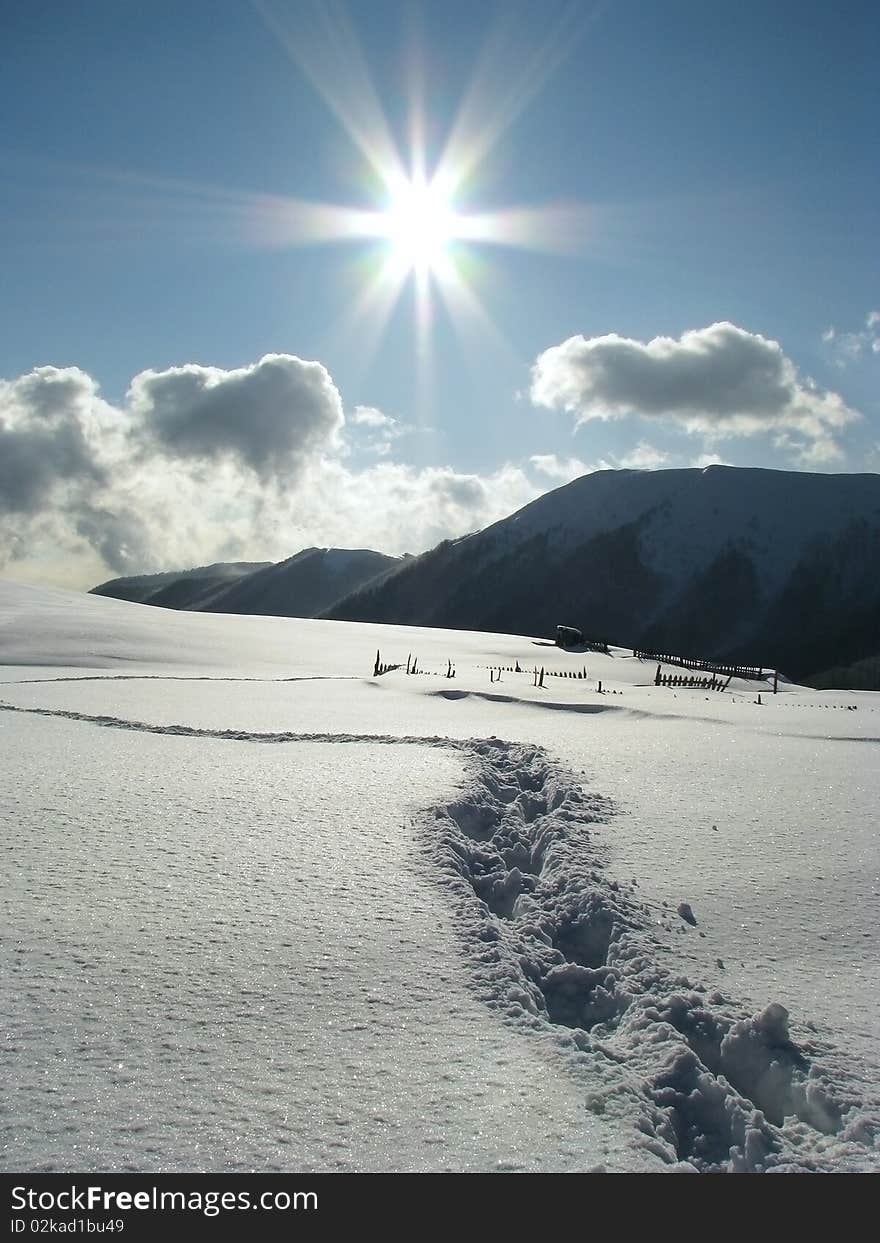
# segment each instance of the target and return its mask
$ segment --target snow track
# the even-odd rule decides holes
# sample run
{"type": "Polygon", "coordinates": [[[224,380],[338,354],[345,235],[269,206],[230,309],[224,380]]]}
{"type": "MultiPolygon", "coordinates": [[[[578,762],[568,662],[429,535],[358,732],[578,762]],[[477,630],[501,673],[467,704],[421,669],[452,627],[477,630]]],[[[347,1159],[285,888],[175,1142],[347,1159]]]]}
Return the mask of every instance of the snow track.
{"type": "Polygon", "coordinates": [[[226,730],[178,725],[162,725],[102,715],[87,714],[71,710],[16,706],[0,701],[0,711],[4,711],[52,717],[85,722],[103,727],[155,734],[269,744],[304,742],[442,745],[457,750],[467,750],[469,743],[440,737],[430,737],[318,732],[264,732],[226,729],[226,730]]]}
{"type": "Polygon", "coordinates": [[[287,678],[219,675],[116,674],[96,674],[8,680],[0,681],[0,685],[27,686],[49,683],[137,681],[220,682],[243,682],[282,683],[324,681],[362,681],[355,675],[301,675],[287,678]]]}
{"type": "Polygon", "coordinates": [[[639,1144],[670,1167],[709,1171],[879,1168],[880,1107],[860,1103],[862,1085],[850,1080],[842,1053],[818,1042],[795,1044],[789,1035],[787,1011],[773,1002],[753,1016],[720,993],[711,993],[658,965],[652,913],[634,892],[607,876],[604,854],[590,830],[613,817],[614,807],[601,795],[588,792],[539,747],[499,740],[341,733],[260,732],[155,724],[81,712],[0,704],[1,711],[62,718],[107,728],[177,736],[269,744],[346,743],[433,746],[461,752],[467,768],[467,783],[454,799],[427,810],[415,821],[421,847],[453,907],[476,993],[502,1019],[563,1052],[569,1073],[582,1082],[588,1107],[596,1114],[620,1112],[638,1120],[639,1144]]]}
{"type": "Polygon", "coordinates": [[[434,822],[425,824],[426,841],[435,841],[438,821],[447,856],[440,861],[445,880],[457,896],[481,997],[508,1019],[541,1032],[552,1027],[569,1050],[574,1071],[589,1071],[591,1105],[600,1113],[623,1094],[639,1101],[644,1143],[665,1162],[705,1171],[759,1171],[773,1169],[880,1168],[874,1137],[880,1134],[880,1110],[859,1108],[860,1086],[850,1081],[834,1050],[819,1044],[797,1047],[789,1037],[786,1009],[773,1003],[751,1017],[726,998],[667,972],[657,964],[650,912],[634,895],[606,876],[600,850],[590,841],[590,827],[614,811],[602,796],[585,794],[568,774],[554,766],[539,748],[492,741],[470,744],[475,781],[468,797],[434,811],[434,822]],[[604,1085],[596,1091],[595,1071],[604,1085]]]}

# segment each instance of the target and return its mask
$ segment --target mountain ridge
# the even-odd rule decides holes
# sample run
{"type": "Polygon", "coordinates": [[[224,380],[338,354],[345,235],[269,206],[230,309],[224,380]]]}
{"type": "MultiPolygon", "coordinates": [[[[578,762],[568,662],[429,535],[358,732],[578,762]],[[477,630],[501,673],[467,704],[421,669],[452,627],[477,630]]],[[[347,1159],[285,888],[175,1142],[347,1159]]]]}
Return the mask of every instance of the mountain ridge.
{"type": "Polygon", "coordinates": [[[880,642],[880,475],[827,475],[715,466],[665,471],[601,471],[580,477],[477,533],[442,544],[406,564],[377,584],[368,584],[322,614],[328,618],[549,635],[558,623],[575,625],[594,637],[634,646],[775,665],[796,677],[876,655],[880,642]]]}
{"type": "Polygon", "coordinates": [[[159,607],[183,610],[240,614],[313,617],[367,582],[397,567],[401,559],[366,549],[343,549],[310,547],[278,563],[217,563],[184,571],[174,571],[115,579],[93,588],[91,593],[159,607]]]}
{"type": "Polygon", "coordinates": [[[141,603],[145,602],[153,596],[184,580],[219,583],[252,573],[273,563],[267,562],[220,562],[188,569],[119,577],[106,581],[90,589],[89,593],[141,603]]]}

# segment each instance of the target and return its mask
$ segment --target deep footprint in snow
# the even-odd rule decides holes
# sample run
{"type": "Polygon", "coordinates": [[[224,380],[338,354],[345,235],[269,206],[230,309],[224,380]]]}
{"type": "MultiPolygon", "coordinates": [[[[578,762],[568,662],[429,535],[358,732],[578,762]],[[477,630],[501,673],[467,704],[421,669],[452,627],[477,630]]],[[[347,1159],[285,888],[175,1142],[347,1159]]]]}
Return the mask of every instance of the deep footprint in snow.
{"type": "Polygon", "coordinates": [[[494,741],[470,746],[472,780],[466,794],[436,809],[424,826],[426,847],[436,859],[439,827],[447,883],[479,900],[467,910],[464,932],[479,993],[509,1021],[558,1031],[570,1050],[621,1066],[622,1087],[642,1102],[641,1123],[645,1146],[670,1164],[683,1162],[699,1171],[865,1168],[874,1136],[880,1133],[880,1108],[864,1109],[853,1086],[832,1082],[789,1036],[787,1011],[774,1002],[754,1016],[659,966],[650,913],[636,898],[605,877],[601,853],[590,837],[590,825],[607,820],[612,811],[606,799],[582,794],[574,778],[558,770],[539,749],[494,741]],[[834,1135],[836,1151],[823,1156],[821,1139],[834,1135]]]}

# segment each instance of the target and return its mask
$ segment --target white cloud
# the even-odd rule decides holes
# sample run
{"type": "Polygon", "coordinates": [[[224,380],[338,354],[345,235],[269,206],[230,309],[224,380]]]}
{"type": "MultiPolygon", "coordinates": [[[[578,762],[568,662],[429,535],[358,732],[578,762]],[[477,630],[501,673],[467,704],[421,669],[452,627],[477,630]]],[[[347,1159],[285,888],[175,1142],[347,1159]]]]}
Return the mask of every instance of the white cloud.
{"type": "Polygon", "coordinates": [[[33,514],[65,495],[102,481],[104,472],[93,441],[100,422],[91,409],[97,402],[97,386],[85,373],[76,368],[47,367],[38,368],[12,382],[0,381],[0,513],[33,514]]]}
{"type": "Polygon", "coordinates": [[[283,520],[303,533],[303,541],[374,547],[391,553],[420,552],[440,541],[484,527],[518,509],[546,489],[535,485],[518,466],[505,465],[488,475],[463,473],[441,466],[418,468],[400,463],[383,461],[358,472],[336,459],[324,459],[313,464],[303,488],[287,499],[283,520]]]}
{"type": "Polygon", "coordinates": [[[374,407],[357,405],[349,421],[356,425],[366,426],[372,428],[391,429],[399,426],[396,420],[374,407]]]}
{"type": "MultiPolygon", "coordinates": [[[[46,573],[87,586],[112,575],[187,567],[216,560],[280,559],[309,544],[370,546],[390,553],[416,552],[504,517],[545,491],[594,470],[625,466],[648,470],[666,463],[667,455],[643,439],[617,462],[536,453],[524,468],[509,463],[488,474],[465,473],[441,466],[419,468],[394,461],[390,449],[400,435],[417,430],[372,407],[356,407],[347,421],[333,379],[321,364],[286,355],[269,355],[252,365],[230,370],[193,364],[137,374],[119,407],[103,401],[96,381],[79,368],[42,367],[11,381],[0,381],[0,568],[34,578],[46,573]],[[354,467],[353,447],[376,455],[362,468],[354,467]]],[[[603,342],[575,339],[539,358],[534,382],[544,400],[571,405],[579,420],[594,417],[598,393],[621,397],[661,367],[661,395],[648,404],[655,414],[675,408],[720,436],[734,419],[756,419],[760,386],[778,393],[774,429],[780,445],[808,464],[827,464],[838,450],[833,431],[854,416],[831,394],[822,395],[797,378],[776,345],[722,325],[721,343],[642,345],[617,338],[609,356],[603,342]],[[766,366],[738,389],[754,397],[747,417],[732,399],[711,418],[697,409],[696,390],[709,388],[707,373],[726,374],[714,353],[730,348],[729,333],[738,334],[741,352],[762,351],[766,366]],[[712,357],[696,364],[697,380],[687,370],[702,348],[712,357]]]]}
{"type": "Polygon", "coordinates": [[[377,456],[389,456],[393,441],[410,433],[414,430],[412,426],[401,422],[374,407],[358,405],[348,419],[349,439],[355,447],[377,456]]]}
{"type": "Polygon", "coordinates": [[[574,456],[563,460],[554,454],[531,455],[529,462],[535,471],[558,484],[565,484],[595,469],[574,456]]]}
{"type": "Polygon", "coordinates": [[[627,469],[644,470],[653,470],[658,469],[667,464],[670,458],[669,453],[649,444],[641,440],[634,449],[618,459],[621,466],[627,469]]]}
{"type": "Polygon", "coordinates": [[[573,337],[539,355],[532,370],[531,399],[535,405],[570,412],[578,424],[633,415],[667,421],[688,432],[720,437],[751,436],[766,432],[793,431],[811,441],[831,442],[834,433],[860,417],[835,393],[821,390],[809,378],[801,377],[778,343],[725,322],[685,333],[678,340],[660,336],[646,343],[612,334],[596,338],[573,337]]]}
{"type": "Polygon", "coordinates": [[[189,364],[159,372],[146,370],[135,377],[127,394],[129,407],[138,431],[172,456],[202,459],[233,457],[263,478],[296,476],[310,454],[336,441],[344,422],[341,400],[328,372],[320,363],[304,361],[294,356],[273,354],[248,367],[232,370],[189,364]]]}
{"type": "MultiPolygon", "coordinates": [[[[160,372],[143,371],[132,381],[125,404],[117,408],[101,400],[96,381],[78,369],[41,368],[12,382],[0,381],[0,568],[36,579],[45,573],[86,587],[113,575],[184,567],[215,560],[282,558],[310,543],[372,546],[389,552],[420,551],[441,540],[484,526],[526,503],[543,491],[516,466],[505,466],[488,475],[466,474],[445,467],[415,468],[384,459],[358,471],[347,463],[342,405],[332,380],[322,365],[275,354],[249,367],[229,371],[192,364],[160,372]]],[[[359,407],[349,425],[388,445],[408,427],[370,407],[359,407]]]]}
{"type": "Polygon", "coordinates": [[[845,460],[845,453],[833,436],[821,436],[811,439],[806,439],[783,432],[776,436],[774,442],[776,448],[785,451],[801,466],[807,469],[821,470],[829,466],[842,464],[845,460]]]}
{"type": "Polygon", "coordinates": [[[837,365],[843,367],[868,353],[880,354],[880,311],[872,310],[866,317],[863,329],[856,332],[839,332],[832,325],[822,335],[822,340],[828,346],[837,365]]]}
{"type": "Polygon", "coordinates": [[[554,454],[532,455],[529,459],[532,468],[538,473],[552,480],[558,485],[565,484],[588,473],[600,470],[626,469],[645,470],[657,469],[667,464],[670,458],[668,453],[641,440],[633,450],[619,457],[601,458],[589,465],[577,457],[561,458],[554,454]]]}

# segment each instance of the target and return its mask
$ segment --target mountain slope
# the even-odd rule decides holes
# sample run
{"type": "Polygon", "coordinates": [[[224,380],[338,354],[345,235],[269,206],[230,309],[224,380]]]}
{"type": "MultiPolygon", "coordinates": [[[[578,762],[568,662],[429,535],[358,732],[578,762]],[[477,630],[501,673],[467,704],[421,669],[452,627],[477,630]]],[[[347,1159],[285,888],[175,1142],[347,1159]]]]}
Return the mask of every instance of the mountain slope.
{"type": "Polygon", "coordinates": [[[232,581],[251,574],[272,563],[267,562],[253,563],[219,563],[190,569],[116,578],[92,588],[91,594],[143,603],[159,603],[169,607],[188,607],[171,601],[184,598],[189,594],[198,595],[205,591],[210,584],[216,587],[228,585],[232,581]],[[184,588],[183,584],[193,584],[184,588]],[[153,598],[162,595],[162,599],[153,598]]]}
{"type": "Polygon", "coordinates": [[[280,563],[268,566],[246,577],[212,591],[206,597],[186,607],[210,612],[299,617],[314,617],[356,590],[399,566],[400,560],[369,550],[354,550],[309,548],[280,563]]]}
{"type": "Polygon", "coordinates": [[[796,677],[875,654],[880,624],[880,475],[826,475],[714,466],[704,470],[596,471],[546,495],[482,532],[442,545],[409,562],[383,582],[366,587],[327,611],[331,618],[550,635],[558,623],[580,626],[592,637],[719,658],[739,658],[777,666],[796,677]]]}

